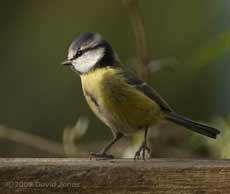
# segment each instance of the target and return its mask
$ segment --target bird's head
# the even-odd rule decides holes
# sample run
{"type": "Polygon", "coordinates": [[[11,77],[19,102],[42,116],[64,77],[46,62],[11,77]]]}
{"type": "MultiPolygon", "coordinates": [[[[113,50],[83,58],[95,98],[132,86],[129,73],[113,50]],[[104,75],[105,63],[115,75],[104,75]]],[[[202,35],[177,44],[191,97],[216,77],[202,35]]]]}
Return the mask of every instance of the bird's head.
{"type": "Polygon", "coordinates": [[[64,65],[71,65],[74,70],[81,74],[85,74],[94,69],[108,66],[112,66],[114,65],[116,60],[118,60],[116,56],[115,52],[109,43],[102,38],[100,34],[90,32],[86,32],[81,35],[72,42],[69,48],[67,60],[62,63],[64,65]]]}

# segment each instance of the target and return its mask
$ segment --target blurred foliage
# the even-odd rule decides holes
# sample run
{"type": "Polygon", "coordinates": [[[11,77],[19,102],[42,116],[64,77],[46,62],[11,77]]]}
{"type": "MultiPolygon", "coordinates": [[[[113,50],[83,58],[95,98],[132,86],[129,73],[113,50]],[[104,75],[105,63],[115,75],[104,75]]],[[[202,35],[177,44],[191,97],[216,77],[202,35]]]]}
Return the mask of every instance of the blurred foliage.
{"type": "MultiPolygon", "coordinates": [[[[153,156],[170,157],[229,157],[228,148],[230,101],[230,79],[229,75],[230,49],[230,26],[229,22],[230,4],[229,0],[201,0],[185,1],[181,0],[151,1],[133,0],[134,4],[131,10],[124,4],[125,0],[117,1],[113,0],[83,1],[76,0],[62,1],[30,1],[26,0],[16,1],[2,1],[0,9],[0,22],[1,26],[0,35],[0,85],[1,89],[0,102],[0,123],[16,129],[26,129],[17,133],[25,138],[29,134],[34,134],[29,138],[43,137],[59,146],[63,140],[65,153],[69,156],[86,156],[91,151],[98,150],[108,140],[112,137],[110,131],[95,117],[86,104],[81,89],[80,81],[74,73],[59,64],[66,57],[69,44],[74,37],[85,31],[93,31],[101,33],[115,48],[124,64],[132,68],[140,65],[141,60],[150,72],[149,82],[172,106],[177,111],[196,120],[209,121],[216,117],[220,118],[221,122],[215,120],[210,124],[222,129],[222,134],[217,141],[209,140],[200,136],[173,126],[167,126],[166,130],[154,129],[150,135],[154,148],[153,156]],[[141,29],[134,30],[138,19],[144,27],[143,40],[138,40],[137,34],[140,34],[141,29]],[[141,54],[137,42],[142,41],[146,52],[141,54]],[[88,130],[88,121],[81,118],[84,114],[91,121],[88,130]],[[137,19],[132,20],[132,14],[136,15],[137,19]]],[[[8,128],[1,128],[0,135],[0,156],[37,156],[38,148],[28,149],[13,139],[7,138],[12,131],[8,128]]],[[[113,152],[120,156],[131,157],[141,139],[142,133],[124,140],[113,148],[113,152]]],[[[39,156],[48,157],[53,155],[47,152],[42,152],[39,156]]],[[[138,67],[137,72],[142,71],[138,67]]]]}
{"type": "Polygon", "coordinates": [[[208,41],[208,43],[202,45],[201,48],[197,49],[193,55],[193,56],[191,59],[190,64],[197,64],[201,65],[198,67],[201,68],[200,66],[208,65],[214,61],[218,60],[220,57],[230,53],[230,31],[227,31],[220,34],[215,38],[212,38],[214,39],[208,41]]]}
{"type": "Polygon", "coordinates": [[[213,149],[213,155],[217,156],[215,157],[226,158],[230,158],[230,144],[229,140],[230,134],[230,119],[229,117],[225,119],[224,119],[220,117],[216,117],[215,119],[215,123],[217,123],[219,127],[220,126],[222,130],[220,131],[222,132],[220,136],[214,146],[209,140],[208,142],[213,149]]]}
{"type": "Polygon", "coordinates": [[[89,121],[87,118],[81,117],[80,117],[76,123],[75,126],[71,127],[67,127],[64,129],[63,136],[63,143],[65,154],[68,156],[79,156],[81,151],[81,149],[79,149],[79,145],[80,139],[84,136],[87,131],[89,123],[89,121]]]}

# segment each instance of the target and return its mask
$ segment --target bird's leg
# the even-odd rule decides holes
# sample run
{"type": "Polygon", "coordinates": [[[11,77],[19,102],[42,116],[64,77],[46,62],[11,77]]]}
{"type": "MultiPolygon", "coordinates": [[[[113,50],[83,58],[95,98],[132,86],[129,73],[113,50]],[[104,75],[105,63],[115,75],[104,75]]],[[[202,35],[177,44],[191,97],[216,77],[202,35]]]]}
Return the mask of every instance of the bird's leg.
{"type": "Polygon", "coordinates": [[[147,138],[148,128],[146,128],[145,131],[144,140],[139,148],[135,154],[134,159],[134,160],[138,160],[141,159],[140,156],[141,158],[141,153],[142,151],[142,159],[145,160],[145,152],[148,151],[146,152],[150,153],[150,149],[147,145],[147,138]]]}
{"type": "Polygon", "coordinates": [[[112,159],[114,158],[113,155],[106,154],[106,153],[112,146],[114,144],[124,135],[121,133],[117,132],[115,135],[115,136],[111,142],[103,148],[100,152],[93,153],[89,154],[93,157],[98,158],[108,159],[112,159]]]}

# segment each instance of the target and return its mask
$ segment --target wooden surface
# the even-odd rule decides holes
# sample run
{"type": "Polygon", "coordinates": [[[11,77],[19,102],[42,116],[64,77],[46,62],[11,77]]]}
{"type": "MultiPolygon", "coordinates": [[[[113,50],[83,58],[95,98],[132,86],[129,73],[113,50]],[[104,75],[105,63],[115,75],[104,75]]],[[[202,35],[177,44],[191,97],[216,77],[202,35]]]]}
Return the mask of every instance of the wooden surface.
{"type": "Polygon", "coordinates": [[[0,159],[0,194],[17,193],[30,194],[39,193],[43,194],[60,193],[103,194],[110,194],[114,193],[119,194],[230,194],[230,160],[190,160],[168,159],[156,159],[144,161],[122,160],[99,161],[86,159],[0,159]]]}

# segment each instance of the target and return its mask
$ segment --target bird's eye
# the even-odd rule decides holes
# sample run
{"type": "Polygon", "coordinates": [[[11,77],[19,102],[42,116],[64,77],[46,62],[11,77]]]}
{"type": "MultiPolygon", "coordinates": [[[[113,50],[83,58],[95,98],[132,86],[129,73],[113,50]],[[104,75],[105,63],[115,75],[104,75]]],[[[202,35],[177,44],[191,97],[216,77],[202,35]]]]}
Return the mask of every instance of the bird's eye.
{"type": "Polygon", "coordinates": [[[75,59],[76,58],[82,55],[83,52],[80,50],[78,50],[75,55],[75,59]]]}

